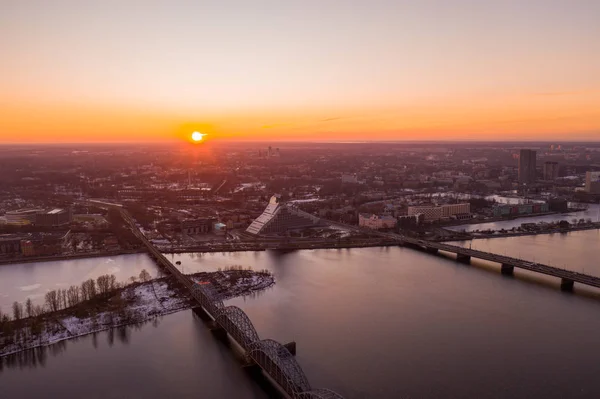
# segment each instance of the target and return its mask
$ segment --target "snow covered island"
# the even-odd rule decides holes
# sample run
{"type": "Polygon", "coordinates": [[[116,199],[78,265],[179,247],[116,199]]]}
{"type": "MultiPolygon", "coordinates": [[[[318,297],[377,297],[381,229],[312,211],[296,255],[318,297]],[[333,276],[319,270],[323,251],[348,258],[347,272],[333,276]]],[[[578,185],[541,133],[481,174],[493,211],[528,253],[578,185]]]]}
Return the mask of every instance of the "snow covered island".
{"type": "MultiPolygon", "coordinates": [[[[0,319],[0,357],[32,348],[49,345],[60,341],[121,326],[141,323],[160,316],[191,308],[196,304],[187,291],[176,283],[173,277],[169,276],[143,282],[133,283],[71,306],[37,315],[10,320],[6,315],[0,319]]],[[[188,275],[195,281],[207,281],[213,284],[217,292],[225,299],[241,296],[253,295],[275,284],[274,276],[267,270],[255,271],[238,267],[232,267],[215,272],[204,272],[188,275]]]]}

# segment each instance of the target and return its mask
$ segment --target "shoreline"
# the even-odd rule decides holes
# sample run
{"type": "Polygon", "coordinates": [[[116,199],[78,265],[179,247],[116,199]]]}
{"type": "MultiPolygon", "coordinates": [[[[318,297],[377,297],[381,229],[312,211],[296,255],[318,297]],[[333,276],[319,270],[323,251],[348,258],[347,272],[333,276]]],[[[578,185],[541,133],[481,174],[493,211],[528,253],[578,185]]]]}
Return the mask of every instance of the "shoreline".
{"type": "MultiPolygon", "coordinates": [[[[335,242],[323,243],[283,243],[275,241],[270,243],[256,242],[243,242],[235,244],[233,247],[227,246],[216,247],[200,246],[194,246],[175,248],[158,248],[161,253],[167,254],[188,253],[192,252],[203,253],[226,252],[260,251],[273,250],[296,250],[319,249],[339,249],[389,246],[397,244],[383,240],[378,242],[354,243],[339,243],[335,242]]],[[[7,265],[22,264],[40,262],[47,262],[117,256],[135,254],[148,254],[147,249],[141,249],[137,250],[124,250],[89,253],[36,257],[26,257],[20,258],[0,259],[0,267],[7,265]]]]}
{"type": "Polygon", "coordinates": [[[106,257],[124,255],[143,253],[147,253],[146,249],[140,249],[136,250],[122,250],[88,253],[57,255],[34,257],[28,257],[4,259],[0,259],[0,266],[14,264],[20,264],[40,262],[45,262],[80,259],[102,257],[106,257]]]}
{"type": "Polygon", "coordinates": [[[382,247],[399,245],[395,242],[391,242],[388,240],[381,240],[380,242],[358,243],[308,243],[283,243],[279,242],[267,243],[246,243],[233,247],[210,248],[193,246],[174,249],[168,248],[158,248],[162,254],[192,253],[237,252],[250,251],[257,252],[269,250],[280,250],[284,251],[291,250],[330,249],[363,248],[368,247],[382,247]]]}
{"type": "Polygon", "coordinates": [[[567,216],[573,213],[582,212],[580,211],[571,210],[566,212],[559,212],[555,211],[540,213],[519,215],[507,217],[494,217],[483,220],[472,220],[467,223],[452,223],[441,225],[438,227],[453,230],[449,228],[464,226],[474,225],[479,224],[492,223],[515,220],[523,218],[528,218],[545,216],[558,215],[563,215],[567,216]]]}
{"type": "MultiPolygon", "coordinates": [[[[469,238],[455,239],[448,239],[440,242],[461,241],[467,241],[483,239],[505,238],[525,236],[530,236],[552,234],[565,234],[573,232],[581,231],[598,230],[600,229],[600,225],[596,224],[591,226],[583,226],[566,229],[556,229],[544,231],[521,232],[501,233],[495,234],[473,235],[469,238]]],[[[473,234],[471,231],[469,234],[473,234]]]]}

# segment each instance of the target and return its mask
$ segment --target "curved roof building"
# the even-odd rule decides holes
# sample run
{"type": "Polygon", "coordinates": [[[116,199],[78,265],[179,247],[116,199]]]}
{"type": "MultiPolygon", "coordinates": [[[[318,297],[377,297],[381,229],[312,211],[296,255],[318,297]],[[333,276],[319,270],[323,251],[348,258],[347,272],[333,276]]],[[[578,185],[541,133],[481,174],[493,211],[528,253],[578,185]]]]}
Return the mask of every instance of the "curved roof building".
{"type": "Polygon", "coordinates": [[[254,220],[246,230],[247,233],[258,235],[273,234],[282,233],[288,230],[318,226],[321,222],[319,218],[315,216],[303,211],[292,205],[281,202],[280,198],[276,194],[271,198],[266,208],[260,216],[254,220]]]}

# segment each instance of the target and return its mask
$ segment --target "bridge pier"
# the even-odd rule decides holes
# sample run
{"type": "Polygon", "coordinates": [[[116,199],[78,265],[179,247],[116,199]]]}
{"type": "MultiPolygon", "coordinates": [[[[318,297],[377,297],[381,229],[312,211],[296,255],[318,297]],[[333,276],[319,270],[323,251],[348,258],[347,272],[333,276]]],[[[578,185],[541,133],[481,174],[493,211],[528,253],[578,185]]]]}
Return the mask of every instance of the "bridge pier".
{"type": "Polygon", "coordinates": [[[428,253],[433,254],[435,254],[433,255],[438,254],[439,250],[437,248],[427,247],[426,246],[425,251],[428,253]]]}
{"type": "Polygon", "coordinates": [[[209,321],[209,328],[212,333],[219,339],[224,340],[227,338],[227,331],[220,325],[216,322],[215,321],[211,321],[210,323],[209,321]]]}
{"type": "Polygon", "coordinates": [[[501,274],[506,275],[510,275],[511,277],[514,273],[514,266],[507,264],[502,264],[501,267],[501,274]]]}
{"type": "Polygon", "coordinates": [[[469,264],[471,259],[471,257],[470,255],[460,254],[461,253],[457,254],[457,259],[456,257],[457,262],[469,264]]]}
{"type": "Polygon", "coordinates": [[[561,290],[564,291],[573,291],[574,287],[574,281],[569,279],[563,278],[561,280],[561,290]]]}
{"type": "Polygon", "coordinates": [[[206,311],[200,306],[196,306],[192,308],[192,311],[201,319],[205,321],[209,321],[212,320],[206,311]]]}

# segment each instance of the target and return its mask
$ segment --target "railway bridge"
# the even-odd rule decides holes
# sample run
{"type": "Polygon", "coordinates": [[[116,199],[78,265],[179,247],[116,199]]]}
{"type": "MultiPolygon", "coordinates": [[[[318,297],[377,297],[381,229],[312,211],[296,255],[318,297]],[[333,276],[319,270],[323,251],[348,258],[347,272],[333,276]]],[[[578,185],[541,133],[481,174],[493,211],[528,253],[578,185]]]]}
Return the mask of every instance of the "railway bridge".
{"type": "Polygon", "coordinates": [[[327,389],[316,389],[312,387],[298,362],[288,347],[272,339],[261,339],[251,321],[244,311],[235,306],[225,306],[210,283],[206,283],[194,281],[179,271],[141,232],[133,219],[125,209],[118,208],[123,218],[129,225],[131,230],[144,245],[157,262],[171,273],[183,286],[187,288],[200,307],[213,321],[218,328],[225,332],[244,350],[249,361],[258,367],[286,393],[290,398],[307,399],[344,399],[341,395],[327,389]]]}

